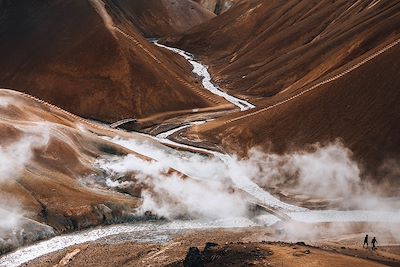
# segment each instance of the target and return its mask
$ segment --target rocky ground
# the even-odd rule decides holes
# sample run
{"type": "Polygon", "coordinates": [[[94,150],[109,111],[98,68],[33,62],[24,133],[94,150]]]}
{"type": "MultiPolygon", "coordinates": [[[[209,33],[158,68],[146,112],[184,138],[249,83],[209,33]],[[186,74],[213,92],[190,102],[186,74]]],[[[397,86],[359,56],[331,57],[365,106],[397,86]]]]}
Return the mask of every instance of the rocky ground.
{"type": "Polygon", "coordinates": [[[363,249],[360,241],[363,237],[361,232],[354,235],[340,235],[340,241],[334,238],[328,239],[320,239],[311,245],[307,242],[298,241],[294,242],[272,242],[275,234],[274,229],[258,228],[250,228],[246,230],[235,230],[193,231],[177,234],[165,243],[139,243],[125,240],[121,238],[110,237],[97,242],[75,246],[43,257],[30,262],[23,266],[72,266],[172,266],[285,266],[400,266],[400,245],[382,245],[375,251],[368,249],[363,249]]]}

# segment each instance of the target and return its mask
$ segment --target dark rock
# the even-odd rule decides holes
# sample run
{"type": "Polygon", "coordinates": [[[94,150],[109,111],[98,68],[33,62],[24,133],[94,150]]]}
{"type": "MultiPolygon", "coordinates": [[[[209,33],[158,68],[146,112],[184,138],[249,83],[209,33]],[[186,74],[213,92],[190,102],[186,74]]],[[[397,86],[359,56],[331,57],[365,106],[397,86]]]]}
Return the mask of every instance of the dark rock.
{"type": "Polygon", "coordinates": [[[55,236],[55,232],[53,228],[44,224],[35,221],[27,218],[22,218],[18,227],[11,229],[0,234],[0,255],[4,254],[13,250],[20,246],[31,244],[34,242],[45,239],[55,236]]]}
{"type": "Polygon", "coordinates": [[[217,243],[209,242],[207,242],[203,251],[205,252],[209,250],[211,248],[217,247],[218,245],[217,243]]]}
{"type": "Polygon", "coordinates": [[[184,267],[201,267],[205,266],[204,263],[204,261],[201,254],[199,249],[196,247],[190,247],[185,259],[183,263],[184,267]]]}
{"type": "Polygon", "coordinates": [[[306,246],[305,242],[297,242],[296,245],[305,246],[306,246]]]}

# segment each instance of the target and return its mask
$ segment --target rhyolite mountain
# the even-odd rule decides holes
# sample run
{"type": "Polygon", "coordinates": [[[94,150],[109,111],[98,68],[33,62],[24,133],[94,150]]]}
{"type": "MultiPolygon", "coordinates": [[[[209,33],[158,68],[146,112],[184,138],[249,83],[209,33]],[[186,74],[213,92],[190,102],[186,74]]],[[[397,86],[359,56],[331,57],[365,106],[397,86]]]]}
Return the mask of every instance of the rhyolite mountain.
{"type": "MultiPolygon", "coordinates": [[[[164,39],[166,43],[193,52],[209,65],[215,81],[223,88],[233,94],[250,98],[257,106],[256,110],[248,111],[246,116],[235,114],[193,129],[187,135],[221,145],[230,151],[246,154],[249,148],[257,146],[283,152],[316,143],[325,143],[340,139],[354,152],[354,157],[362,163],[365,169],[376,171],[382,169],[388,161],[398,162],[400,154],[400,71],[398,42],[400,38],[400,1],[302,1],[259,1],[242,1],[221,15],[186,32],[164,39]]],[[[378,173],[377,178],[384,178],[378,173]]]]}
{"type": "Polygon", "coordinates": [[[203,6],[207,9],[213,12],[218,15],[224,12],[230,8],[235,4],[241,0],[193,0],[196,2],[202,5],[203,6]]]}
{"type": "Polygon", "coordinates": [[[0,2],[0,71],[0,87],[22,91],[38,97],[83,117],[109,122],[127,118],[141,118],[166,112],[214,107],[226,102],[203,90],[192,75],[191,66],[180,57],[153,45],[146,38],[179,32],[214,17],[212,13],[192,1],[139,1],[111,0],[103,2],[99,0],[43,1],[4,1],[0,2]]]}

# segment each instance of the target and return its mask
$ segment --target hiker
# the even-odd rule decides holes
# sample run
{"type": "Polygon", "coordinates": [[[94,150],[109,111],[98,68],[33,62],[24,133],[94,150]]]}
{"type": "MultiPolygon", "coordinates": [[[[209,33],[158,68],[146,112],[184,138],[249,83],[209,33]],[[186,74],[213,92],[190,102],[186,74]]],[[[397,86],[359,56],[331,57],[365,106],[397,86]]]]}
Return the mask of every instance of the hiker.
{"type": "Polygon", "coordinates": [[[375,244],[379,242],[376,240],[376,237],[373,237],[371,244],[372,242],[372,249],[374,250],[378,249],[377,248],[375,244]]]}
{"type": "Polygon", "coordinates": [[[367,234],[364,239],[363,249],[365,246],[365,244],[368,249],[368,234],[367,234]]]}

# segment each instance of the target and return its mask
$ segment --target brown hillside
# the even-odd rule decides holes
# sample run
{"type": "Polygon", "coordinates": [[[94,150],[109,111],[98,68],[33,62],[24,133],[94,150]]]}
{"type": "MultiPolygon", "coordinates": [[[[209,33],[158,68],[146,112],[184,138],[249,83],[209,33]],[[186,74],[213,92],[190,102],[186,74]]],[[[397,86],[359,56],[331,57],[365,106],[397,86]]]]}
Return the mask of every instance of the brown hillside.
{"type": "Polygon", "coordinates": [[[118,194],[114,192],[86,187],[81,183],[90,176],[100,172],[92,165],[98,156],[107,155],[107,151],[113,151],[117,153],[127,153],[123,149],[110,143],[106,142],[85,130],[83,124],[75,118],[13,91],[1,89],[0,94],[0,139],[1,155],[9,159],[1,164],[13,164],[3,167],[0,177],[0,198],[2,203],[0,209],[18,207],[20,216],[23,216],[24,225],[15,225],[16,232],[25,236],[15,236],[11,237],[3,236],[4,232],[0,230],[0,254],[15,246],[34,241],[43,236],[42,228],[47,229],[47,225],[54,227],[57,232],[70,231],[117,220],[123,220],[130,217],[138,204],[138,199],[118,194]],[[7,249],[7,238],[14,240],[7,249]],[[5,201],[10,201],[9,205],[5,207],[5,201]],[[41,224],[40,228],[34,227],[41,224]]]}
{"type": "Polygon", "coordinates": [[[203,57],[211,66],[211,70],[222,87],[234,93],[249,95],[256,97],[269,97],[288,88],[300,88],[318,79],[323,77],[373,50],[381,44],[391,40],[400,32],[400,1],[378,1],[372,0],[364,1],[348,0],[330,1],[307,1],[303,0],[287,1],[270,1],[257,0],[253,1],[242,1],[230,10],[207,23],[198,26],[180,36],[171,38],[167,41],[203,57]]]}
{"type": "MultiPolygon", "coordinates": [[[[112,5],[106,5],[105,11],[100,0],[70,1],[0,1],[0,58],[0,86],[20,90],[39,97],[81,116],[112,122],[123,118],[142,117],[162,112],[215,106],[220,100],[206,93],[194,83],[190,66],[182,59],[156,47],[143,38],[127,19],[112,5]],[[124,29],[124,34],[114,25],[124,29]]],[[[156,14],[162,18],[164,14],[156,14]]]]}
{"type": "Polygon", "coordinates": [[[235,4],[241,0],[193,0],[196,2],[200,4],[210,11],[215,13],[216,14],[220,14],[226,11],[230,8],[235,4]]]}
{"type": "MultiPolygon", "coordinates": [[[[3,225],[0,226],[0,255],[9,249],[37,240],[43,234],[42,230],[53,227],[57,233],[85,228],[97,225],[130,220],[137,217],[136,208],[141,204],[140,193],[143,185],[134,181],[131,189],[112,188],[105,184],[106,178],[95,162],[98,158],[121,156],[129,154],[134,155],[144,160],[152,160],[146,157],[107,141],[99,136],[124,136],[146,142],[155,142],[147,138],[125,132],[113,130],[86,121],[72,114],[28,96],[15,91],[0,89],[0,156],[3,164],[13,164],[9,166],[2,166],[0,176],[0,212],[8,208],[22,210],[18,213],[27,225],[15,225],[16,229],[12,235],[18,236],[4,236],[3,225]],[[8,238],[15,241],[11,242],[11,248],[7,246],[8,238]],[[38,225],[42,228],[34,227],[38,225]]],[[[135,181],[135,174],[126,178],[135,181]]],[[[167,149],[159,143],[160,148],[167,149]]]]}
{"type": "Polygon", "coordinates": [[[167,35],[174,34],[185,31],[214,17],[214,14],[201,6],[200,5],[188,0],[181,1],[175,0],[139,0],[134,1],[126,0],[108,0],[107,4],[114,7],[118,12],[139,29],[142,34],[147,37],[159,37],[167,35]]]}
{"type": "MultiPolygon", "coordinates": [[[[248,149],[254,146],[270,147],[271,142],[274,150],[281,152],[319,142],[324,143],[340,138],[352,149],[357,160],[363,163],[365,168],[370,171],[378,171],[387,160],[398,160],[400,156],[400,64],[398,60],[400,56],[400,45],[398,41],[395,46],[356,69],[331,82],[314,88],[309,86],[298,90],[288,91],[269,100],[264,101],[257,110],[225,118],[200,128],[200,136],[210,138],[216,137],[210,142],[222,143],[224,147],[232,151],[239,151],[243,154],[248,149]],[[307,92],[309,88],[314,89],[307,92]]],[[[396,181],[398,177],[392,176],[390,181],[396,181]]],[[[348,65],[344,69],[355,65],[348,65]]]]}

